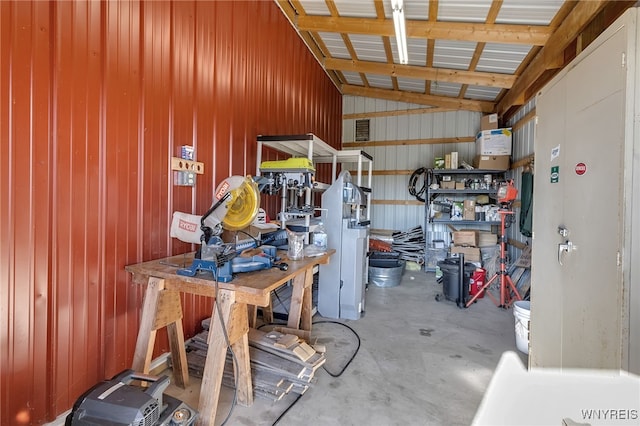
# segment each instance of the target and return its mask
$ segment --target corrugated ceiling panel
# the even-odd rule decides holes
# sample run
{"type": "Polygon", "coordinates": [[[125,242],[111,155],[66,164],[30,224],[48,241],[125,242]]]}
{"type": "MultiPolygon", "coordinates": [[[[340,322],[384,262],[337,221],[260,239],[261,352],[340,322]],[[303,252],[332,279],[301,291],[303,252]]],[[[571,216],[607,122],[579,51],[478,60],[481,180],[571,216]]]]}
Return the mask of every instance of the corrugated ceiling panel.
{"type": "Polygon", "coordinates": [[[330,56],[337,58],[348,59],[352,59],[348,51],[340,34],[338,33],[318,32],[319,35],[329,51],[330,56]]]}
{"type": "Polygon", "coordinates": [[[514,24],[537,25],[548,25],[565,1],[563,0],[539,0],[534,2],[530,0],[504,0],[495,23],[514,24]]]}
{"type": "Polygon", "coordinates": [[[340,16],[349,17],[374,18],[378,15],[376,15],[375,5],[373,1],[367,1],[359,0],[361,1],[345,0],[334,0],[335,4],[340,16]]]}
{"type": "Polygon", "coordinates": [[[484,22],[486,18],[492,2],[492,0],[439,0],[438,5],[438,21],[450,21],[473,22],[484,22]]]}
{"type": "Polygon", "coordinates": [[[466,91],[465,96],[471,99],[483,100],[492,101],[497,97],[501,90],[500,88],[494,88],[482,86],[468,86],[466,91]]]}
{"type": "Polygon", "coordinates": [[[435,82],[431,81],[431,93],[435,95],[453,96],[454,97],[458,96],[459,92],[460,92],[461,84],[444,82],[435,82]]]}
{"type": "Polygon", "coordinates": [[[357,85],[362,86],[363,85],[362,78],[361,78],[359,73],[357,73],[349,71],[342,71],[342,73],[346,79],[348,84],[357,85]]]}
{"type": "Polygon", "coordinates": [[[386,62],[387,59],[385,53],[382,38],[378,36],[359,35],[354,34],[349,37],[359,60],[382,62],[386,62]]]}
{"type": "Polygon", "coordinates": [[[477,65],[476,70],[482,72],[493,72],[510,74],[514,74],[524,59],[531,49],[531,46],[521,45],[512,45],[492,43],[487,43],[484,48],[477,65]]]}
{"type": "Polygon", "coordinates": [[[305,13],[312,15],[316,15],[329,16],[330,12],[326,4],[327,3],[323,1],[313,0],[301,0],[300,2],[304,9],[305,13]]]}
{"type": "MultiPolygon", "coordinates": [[[[425,20],[429,19],[429,0],[411,0],[404,2],[405,15],[406,19],[415,20],[425,20]]],[[[384,2],[386,11],[388,10],[388,15],[386,16],[392,17],[392,9],[390,8],[391,1],[384,2]],[[387,9],[387,5],[390,7],[387,9]]]]}
{"type": "Polygon", "coordinates": [[[379,75],[367,74],[367,79],[371,87],[387,89],[391,89],[393,87],[390,76],[383,76],[379,75]]]}
{"type": "MultiPolygon", "coordinates": [[[[427,39],[419,39],[411,38],[407,40],[408,63],[409,65],[426,66],[427,52],[427,39]]],[[[397,46],[395,43],[392,45],[392,49],[394,52],[394,58],[397,54],[397,46]]]]}
{"type": "Polygon", "coordinates": [[[400,90],[405,90],[413,92],[424,93],[425,89],[425,80],[420,80],[405,78],[399,78],[397,79],[400,90]]]}
{"type": "MultiPolygon", "coordinates": [[[[257,134],[314,133],[337,148],[341,141],[341,96],[273,2],[258,1],[94,2],[0,1],[0,224],[0,340],[3,346],[0,356],[0,425],[43,424],[69,408],[79,395],[98,381],[131,366],[144,287],[133,283],[124,265],[194,249],[169,237],[169,221],[174,210],[202,213],[210,206],[215,185],[230,174],[244,174],[255,170],[257,134]],[[181,145],[194,145],[197,159],[205,163],[205,174],[198,176],[195,188],[174,186],[169,164],[181,145]]],[[[211,299],[184,296],[184,329],[187,338],[197,331],[201,319],[211,314],[211,299]]],[[[165,333],[158,334],[155,355],[169,350],[165,333]]]]}
{"type": "Polygon", "coordinates": [[[474,42],[443,40],[437,40],[434,49],[434,66],[442,68],[464,69],[468,69],[471,59],[472,58],[477,44],[474,42]]]}

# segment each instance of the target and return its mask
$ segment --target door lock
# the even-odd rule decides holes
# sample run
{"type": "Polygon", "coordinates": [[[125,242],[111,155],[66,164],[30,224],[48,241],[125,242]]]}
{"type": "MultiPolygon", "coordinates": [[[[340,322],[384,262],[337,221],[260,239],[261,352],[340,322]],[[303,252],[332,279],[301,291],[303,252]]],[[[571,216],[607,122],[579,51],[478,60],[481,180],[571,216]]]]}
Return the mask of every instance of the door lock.
{"type": "Polygon", "coordinates": [[[564,243],[562,243],[558,244],[558,262],[561,266],[563,265],[563,261],[564,253],[569,253],[573,251],[576,251],[578,247],[570,241],[568,240],[564,243]]]}
{"type": "Polygon", "coordinates": [[[567,238],[569,234],[569,230],[566,228],[562,226],[559,226],[558,228],[558,232],[562,237],[567,238]]]}

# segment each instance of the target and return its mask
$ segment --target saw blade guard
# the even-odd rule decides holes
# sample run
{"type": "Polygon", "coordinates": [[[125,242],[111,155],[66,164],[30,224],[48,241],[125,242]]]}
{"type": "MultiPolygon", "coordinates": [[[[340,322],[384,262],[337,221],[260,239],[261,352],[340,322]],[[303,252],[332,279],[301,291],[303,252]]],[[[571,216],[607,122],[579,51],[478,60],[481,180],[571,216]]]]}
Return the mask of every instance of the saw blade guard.
{"type": "Polygon", "coordinates": [[[216,189],[215,198],[214,202],[221,199],[227,193],[231,193],[229,200],[223,205],[212,213],[205,221],[205,225],[210,221],[222,223],[223,228],[232,231],[244,229],[250,225],[255,219],[259,211],[260,199],[258,186],[254,180],[249,176],[230,176],[221,182],[216,189]]]}

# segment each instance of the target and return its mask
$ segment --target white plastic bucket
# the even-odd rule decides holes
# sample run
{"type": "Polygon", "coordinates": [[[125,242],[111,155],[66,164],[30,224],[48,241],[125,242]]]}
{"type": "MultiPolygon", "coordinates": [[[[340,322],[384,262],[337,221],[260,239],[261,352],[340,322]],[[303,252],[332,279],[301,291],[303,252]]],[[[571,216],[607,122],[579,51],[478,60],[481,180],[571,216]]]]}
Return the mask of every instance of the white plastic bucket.
{"type": "Polygon", "coordinates": [[[526,354],[529,354],[529,338],[530,316],[530,301],[516,301],[513,306],[513,311],[515,319],[515,330],[516,346],[518,350],[526,354]]]}

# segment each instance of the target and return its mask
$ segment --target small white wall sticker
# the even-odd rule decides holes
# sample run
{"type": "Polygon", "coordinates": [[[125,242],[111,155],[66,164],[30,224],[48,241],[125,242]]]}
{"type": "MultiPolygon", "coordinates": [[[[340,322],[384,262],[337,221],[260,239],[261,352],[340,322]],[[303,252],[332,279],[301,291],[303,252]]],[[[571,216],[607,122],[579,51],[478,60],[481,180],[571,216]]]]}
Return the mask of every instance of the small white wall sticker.
{"type": "Polygon", "coordinates": [[[550,160],[552,161],[560,156],[560,145],[559,145],[554,148],[552,148],[551,152],[551,156],[550,160]]]}

